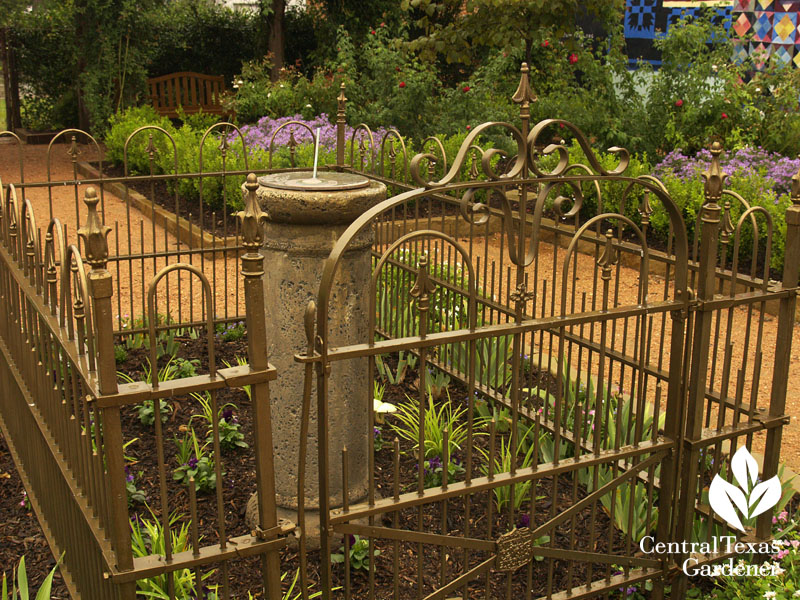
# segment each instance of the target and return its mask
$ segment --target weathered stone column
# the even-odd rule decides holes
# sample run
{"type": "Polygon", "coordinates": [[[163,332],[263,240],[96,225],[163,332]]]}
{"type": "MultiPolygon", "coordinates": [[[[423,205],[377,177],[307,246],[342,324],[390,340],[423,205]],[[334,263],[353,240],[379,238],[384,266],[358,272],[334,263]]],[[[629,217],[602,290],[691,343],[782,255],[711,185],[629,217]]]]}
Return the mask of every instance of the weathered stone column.
{"type": "MultiPolygon", "coordinates": [[[[384,184],[348,174],[320,173],[325,182],[317,187],[333,189],[281,189],[301,186],[295,181],[312,175],[293,173],[261,177],[257,194],[261,207],[268,214],[263,249],[266,278],[267,335],[270,346],[270,363],[276,367],[279,378],[270,385],[277,503],[284,509],[279,516],[296,520],[298,456],[304,377],[304,366],[294,361],[294,354],[305,354],[308,346],[303,317],[308,302],[316,299],[324,261],[345,228],[366,210],[387,197],[384,184]]],[[[329,409],[330,503],[340,507],[342,500],[341,452],[343,445],[348,449],[349,500],[357,501],[366,497],[369,432],[370,382],[366,358],[333,364],[329,387],[329,409]]],[[[368,296],[371,274],[371,249],[375,233],[370,227],[356,238],[342,258],[330,302],[329,332],[335,346],[368,341],[368,296]]],[[[318,537],[319,502],[316,397],[316,389],[312,391],[305,484],[308,539],[312,545],[318,537]]]]}

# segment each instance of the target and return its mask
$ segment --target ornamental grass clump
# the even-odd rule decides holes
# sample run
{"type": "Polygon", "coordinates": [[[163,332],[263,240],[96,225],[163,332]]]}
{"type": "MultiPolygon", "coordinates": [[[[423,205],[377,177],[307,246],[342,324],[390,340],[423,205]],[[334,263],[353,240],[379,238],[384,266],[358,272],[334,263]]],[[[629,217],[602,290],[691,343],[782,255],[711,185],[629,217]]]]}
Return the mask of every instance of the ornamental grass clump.
{"type": "MultiPolygon", "coordinates": [[[[448,392],[447,398],[436,406],[432,394],[428,393],[428,402],[424,412],[423,422],[424,432],[424,448],[425,458],[442,457],[444,453],[444,431],[448,430],[448,456],[452,457],[455,451],[460,450],[467,437],[466,408],[453,406],[448,392]]],[[[419,446],[420,420],[420,404],[408,397],[409,401],[398,406],[398,410],[394,417],[391,427],[400,438],[407,440],[413,444],[413,449],[417,450],[419,446]]]]}

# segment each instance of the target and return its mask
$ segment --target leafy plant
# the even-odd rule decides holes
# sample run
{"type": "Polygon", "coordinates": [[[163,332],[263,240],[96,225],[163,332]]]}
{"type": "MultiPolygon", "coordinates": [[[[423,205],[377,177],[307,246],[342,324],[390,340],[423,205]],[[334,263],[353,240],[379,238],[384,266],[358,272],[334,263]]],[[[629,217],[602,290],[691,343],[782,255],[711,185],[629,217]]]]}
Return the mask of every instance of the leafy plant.
{"type": "MultiPolygon", "coordinates": [[[[159,382],[174,380],[192,371],[199,362],[187,361],[171,356],[166,364],[158,370],[158,378],[159,382]]],[[[151,427],[155,422],[155,409],[153,400],[146,400],[137,405],[137,414],[141,423],[151,427]]],[[[171,405],[167,400],[162,398],[159,402],[160,417],[162,423],[166,423],[173,409],[171,405]]],[[[152,368],[148,357],[142,367],[143,378],[144,383],[152,384],[152,368]]],[[[135,381],[128,373],[117,371],[118,378],[127,383],[134,383],[135,381]]]]}
{"type": "Polygon", "coordinates": [[[129,464],[125,466],[126,482],[126,487],[128,506],[131,507],[137,504],[142,504],[146,502],[146,496],[144,492],[136,487],[136,483],[141,477],[141,472],[137,473],[131,472],[129,464]]]}
{"type": "Polygon", "coordinates": [[[450,376],[438,369],[431,370],[428,370],[428,375],[426,378],[426,382],[427,390],[435,400],[439,400],[447,389],[450,382],[450,376]]]}
{"type": "MultiPolygon", "coordinates": [[[[20,560],[15,573],[12,567],[11,574],[11,594],[9,595],[7,576],[4,570],[3,574],[2,587],[0,590],[0,600],[29,600],[30,596],[24,555],[20,560]]],[[[63,553],[57,563],[45,578],[35,596],[35,600],[50,600],[53,577],[63,558],[63,553]]]]}
{"type": "Polygon", "coordinates": [[[376,355],[376,366],[380,377],[382,381],[387,381],[389,384],[396,385],[403,381],[409,369],[413,370],[416,366],[418,358],[413,353],[400,350],[398,356],[398,365],[395,373],[393,373],[390,367],[384,363],[383,355],[376,355]]]}
{"type": "MultiPolygon", "coordinates": [[[[504,335],[495,337],[476,339],[476,355],[478,363],[476,365],[476,378],[478,382],[489,388],[500,391],[506,390],[510,384],[513,374],[511,361],[513,342],[513,335],[504,335]]],[[[446,363],[453,366],[456,370],[462,373],[469,373],[469,347],[467,342],[461,342],[458,344],[454,344],[449,355],[445,359],[446,363]]]]}
{"type": "MultiPolygon", "coordinates": [[[[209,444],[199,445],[194,429],[192,427],[189,433],[181,440],[176,438],[175,442],[178,448],[176,459],[179,465],[173,472],[173,480],[188,486],[191,478],[194,478],[196,489],[201,493],[213,491],[217,486],[214,459],[205,451],[209,444]]],[[[224,470],[220,475],[225,475],[224,470]]]]}
{"type": "MultiPolygon", "coordinates": [[[[166,535],[170,536],[172,553],[184,552],[191,549],[189,534],[190,522],[181,522],[183,516],[173,512],[168,517],[168,532],[164,530],[162,523],[148,507],[152,519],[144,519],[136,515],[130,520],[131,534],[131,546],[134,558],[141,558],[153,555],[166,555],[166,535]],[[180,525],[176,530],[172,527],[180,521],[180,525]]],[[[173,578],[175,598],[185,598],[198,597],[195,583],[195,573],[189,569],[178,569],[168,576],[173,578]]],[[[167,600],[171,597],[168,592],[167,575],[160,575],[151,578],[137,580],[137,590],[139,594],[147,597],[167,600]]],[[[201,583],[214,575],[213,569],[201,576],[201,583]]]]}
{"type": "Polygon", "coordinates": [[[119,344],[115,344],[114,349],[115,362],[118,364],[125,362],[127,358],[128,354],[126,349],[123,345],[119,344]]]}
{"type": "MultiPolygon", "coordinates": [[[[137,405],[137,414],[140,421],[143,425],[149,426],[153,426],[155,422],[155,408],[153,400],[146,400],[137,405]]],[[[166,423],[173,410],[172,405],[166,400],[162,398],[159,402],[160,419],[162,423],[166,423]]]]}
{"type": "MultiPolygon", "coordinates": [[[[424,461],[424,466],[423,475],[425,488],[442,486],[444,467],[440,456],[434,456],[429,459],[424,461]]],[[[465,470],[461,464],[453,457],[448,463],[447,469],[448,473],[448,484],[456,481],[459,476],[463,474],[465,470]]]]}
{"type": "Polygon", "coordinates": [[[237,341],[243,339],[246,331],[245,324],[244,322],[239,322],[235,323],[229,323],[226,325],[221,324],[217,326],[217,336],[224,342],[237,341]]]}
{"type": "MultiPolygon", "coordinates": [[[[444,431],[448,430],[448,456],[453,456],[455,451],[460,449],[467,436],[467,424],[463,419],[466,409],[458,407],[453,407],[448,392],[446,400],[441,402],[437,408],[429,392],[427,406],[424,412],[423,432],[424,436],[424,454],[426,458],[441,457],[444,453],[444,431]]],[[[415,451],[419,445],[420,421],[420,405],[408,398],[409,402],[400,404],[394,420],[390,425],[393,431],[400,437],[412,443],[415,451]]]]}
{"type": "MultiPolygon", "coordinates": [[[[516,453],[513,452],[510,438],[500,437],[500,448],[494,458],[493,473],[506,473],[511,471],[512,466],[521,469],[530,467],[537,458],[534,452],[537,444],[529,444],[528,449],[523,453],[522,447],[518,445],[516,453]]],[[[532,480],[527,480],[513,485],[514,495],[514,509],[518,510],[527,497],[532,485],[532,480]]],[[[511,499],[511,486],[500,486],[493,489],[497,511],[502,511],[509,503],[511,499]]],[[[488,450],[478,448],[486,463],[480,467],[485,476],[489,471],[488,466],[490,455],[488,450]]],[[[535,425],[531,425],[525,432],[524,439],[533,434],[535,425]]]]}
{"type": "MultiPolygon", "coordinates": [[[[657,523],[658,513],[656,507],[651,504],[646,485],[637,481],[633,487],[633,492],[629,483],[622,484],[601,498],[602,505],[606,513],[611,517],[613,505],[614,526],[635,541],[639,541],[654,530],[657,523]]],[[[601,487],[615,479],[612,469],[600,467],[598,471],[598,486],[601,487]]],[[[587,476],[582,479],[588,491],[592,491],[594,483],[586,470],[587,476]]],[[[654,496],[658,495],[654,491],[654,496]]]]}
{"type": "Polygon", "coordinates": [[[234,450],[238,448],[247,448],[248,444],[244,440],[244,435],[241,431],[241,426],[233,412],[237,408],[235,404],[229,402],[218,408],[216,416],[213,413],[210,393],[206,391],[202,393],[194,392],[190,394],[201,406],[202,412],[192,415],[190,423],[195,419],[201,419],[205,421],[207,426],[206,439],[206,444],[213,444],[213,423],[216,417],[220,439],[220,447],[224,450],[234,450]]]}
{"type": "MultiPolygon", "coordinates": [[[[337,553],[331,553],[331,562],[337,564],[344,563],[347,553],[346,545],[349,541],[349,559],[351,567],[356,570],[363,569],[368,571],[370,561],[369,540],[356,535],[350,535],[342,545],[337,553]]],[[[380,555],[380,550],[376,549],[372,552],[372,556],[376,557],[380,555]]]]}
{"type": "Polygon", "coordinates": [[[380,427],[375,426],[373,429],[374,434],[373,439],[373,447],[375,452],[382,450],[386,442],[383,438],[383,433],[380,427]]]}

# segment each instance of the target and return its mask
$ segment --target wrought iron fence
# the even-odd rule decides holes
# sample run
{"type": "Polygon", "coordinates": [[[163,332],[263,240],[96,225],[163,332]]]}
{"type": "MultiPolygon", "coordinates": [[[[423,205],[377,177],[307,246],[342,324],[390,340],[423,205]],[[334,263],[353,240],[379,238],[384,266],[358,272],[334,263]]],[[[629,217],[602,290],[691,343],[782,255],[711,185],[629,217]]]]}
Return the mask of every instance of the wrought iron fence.
{"type": "MultiPolygon", "coordinates": [[[[495,122],[473,128],[455,157],[448,157],[440,140],[430,137],[413,159],[395,130],[378,142],[364,124],[345,140],[345,91],[340,92],[337,119],[337,164],[325,168],[359,173],[387,184],[392,197],[361,215],[341,236],[326,263],[315,310],[306,310],[309,352],[295,358],[306,365],[303,429],[298,434],[299,472],[303,473],[314,383],[324,440],[330,367],[335,363],[364,359],[374,377],[415,362],[419,380],[401,406],[418,436],[389,441],[382,452],[369,442],[366,497],[321,498],[321,552],[309,553],[302,506],[298,526],[303,598],[315,581],[304,567],[316,560],[323,597],[591,597],[651,579],[658,598],[671,579],[673,597],[681,597],[686,582],[679,572],[682,552],[656,559],[637,554],[637,538],[650,532],[657,541],[709,540],[732,529],[709,508],[707,482],[728,472],[736,448],[762,449],[764,480],[778,471],[800,259],[800,174],[794,177],[782,283],[770,280],[772,217],[725,187],[716,144],[705,180],[706,204],[690,224],[660,181],[650,176],[626,177],[627,154],[618,148],[619,166],[603,168],[579,130],[560,120],[529,124],[530,87],[524,70],[515,100],[520,106],[520,126],[495,122]],[[343,347],[328,330],[329,294],[339,259],[360,230],[375,230],[367,339],[343,347]],[[426,450],[425,417],[443,410],[458,415],[443,432],[437,455],[426,450]],[[365,580],[359,580],[348,559],[336,570],[330,564],[342,534],[345,558],[358,542],[369,559],[365,580]],[[588,164],[573,164],[563,143],[545,140],[548,130],[561,124],[582,147],[588,164]],[[510,150],[480,148],[481,136],[492,129],[504,131],[514,142],[510,150]],[[668,238],[655,241],[649,223],[658,208],[670,222],[668,238]],[[763,222],[769,235],[744,249],[742,232],[763,222]],[[445,379],[458,383],[452,398],[436,397],[445,379]],[[774,341],[766,337],[768,310],[777,313],[774,341]],[[764,364],[764,344],[775,343],[774,363],[764,364]]],[[[242,593],[230,587],[232,564],[257,555],[267,597],[280,598],[280,550],[295,526],[277,522],[268,383],[278,375],[267,362],[262,215],[255,196],[255,174],[273,172],[270,161],[263,169],[228,170],[229,134],[248,146],[234,125],[218,124],[204,134],[197,171],[175,172],[158,175],[152,167],[155,136],[170,136],[156,127],[142,127],[127,139],[122,176],[104,174],[100,146],[86,133],[68,129],[49,146],[45,181],[28,181],[20,142],[18,181],[4,184],[0,224],[0,341],[2,380],[0,423],[54,555],[64,552],[64,579],[73,597],[132,598],[141,580],[159,581],[165,598],[197,593],[205,581],[223,598],[242,593]],[[249,389],[252,450],[246,452],[259,500],[257,528],[248,532],[228,513],[219,417],[224,389],[249,389]],[[203,399],[211,415],[207,466],[217,482],[212,501],[197,500],[197,478],[182,489],[170,477],[162,402],[168,398],[195,411],[203,399]],[[131,522],[126,485],[126,410],[148,402],[154,429],[142,443],[157,450],[150,474],[157,499],[151,520],[131,522]],[[189,332],[206,339],[203,374],[169,381],[159,371],[158,332],[189,332]],[[203,208],[202,182],[245,177],[245,211],[219,217],[203,208]],[[150,380],[117,384],[114,342],[145,339],[150,380]],[[246,321],[248,364],[220,369],[215,355],[217,326],[246,321]],[[150,526],[172,532],[171,503],[187,493],[190,518],[178,539],[137,549],[130,530],[150,526]],[[151,174],[130,176],[126,150],[136,136],[147,136],[151,174]],[[51,156],[60,149],[70,153],[74,177],[61,182],[51,178],[51,156]],[[203,147],[219,131],[222,170],[203,172],[203,147]],[[196,216],[182,205],[177,184],[197,179],[201,190],[196,216]],[[36,221],[32,196],[46,189],[48,226],[36,221]],[[172,214],[156,204],[155,185],[169,182],[172,214]],[[78,160],[81,138],[94,150],[96,170],[78,160]],[[120,218],[109,218],[108,191],[123,200],[120,218]],[[78,239],[61,223],[74,212],[78,239]],[[203,501],[214,507],[200,520],[203,501]]],[[[347,450],[319,444],[320,490],[334,477],[349,480],[347,450]]],[[[768,513],[754,524],[757,540],[771,535],[768,513]]],[[[376,416],[372,415],[363,436],[372,441],[376,416]]],[[[727,558],[719,554],[697,557],[703,563],[727,558]]]]}

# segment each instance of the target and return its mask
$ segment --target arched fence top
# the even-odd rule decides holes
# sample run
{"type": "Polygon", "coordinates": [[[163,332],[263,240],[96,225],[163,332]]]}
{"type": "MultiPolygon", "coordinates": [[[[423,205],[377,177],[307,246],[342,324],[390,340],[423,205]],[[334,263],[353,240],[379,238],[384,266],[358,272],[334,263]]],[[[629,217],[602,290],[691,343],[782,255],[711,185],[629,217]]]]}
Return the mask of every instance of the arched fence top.
{"type": "MultiPolygon", "coordinates": [[[[208,136],[215,130],[225,128],[234,130],[234,135],[240,139],[242,147],[244,166],[244,170],[249,170],[248,155],[248,150],[246,140],[239,127],[232,123],[226,122],[220,122],[211,126],[204,132],[199,145],[199,161],[198,168],[200,173],[203,173],[203,162],[205,143],[208,136]]],[[[222,154],[224,160],[226,156],[229,145],[229,134],[224,132],[219,138],[220,144],[218,148],[222,154]]]]}
{"type": "Polygon", "coordinates": [[[179,173],[179,159],[177,145],[173,136],[162,127],[154,125],[145,125],[134,130],[126,139],[123,148],[123,168],[126,178],[129,174],[128,151],[131,141],[142,132],[149,131],[148,144],[145,150],[148,154],[150,163],[152,168],[154,157],[157,149],[153,141],[153,130],[162,134],[169,140],[172,147],[173,153],[173,167],[176,175],[179,173]]]}
{"type": "MultiPolygon", "coordinates": [[[[688,277],[688,242],[681,211],[669,195],[656,182],[613,174],[550,176],[528,179],[515,179],[511,181],[473,181],[449,184],[436,189],[437,193],[464,192],[465,198],[476,190],[490,190],[500,192],[493,195],[501,200],[505,235],[509,238],[508,247],[512,262],[520,266],[529,265],[538,247],[543,204],[550,191],[558,186],[577,184],[598,180],[610,180],[638,185],[658,198],[666,209],[674,231],[674,254],[676,263],[674,285],[676,297],[684,302],[688,301],[687,287],[688,277]],[[539,186],[540,192],[537,198],[526,256],[515,255],[518,239],[515,227],[515,216],[509,201],[502,188],[512,186],[539,186]]],[[[371,225],[383,213],[408,202],[424,197],[430,193],[427,188],[417,188],[390,198],[366,211],[346,229],[338,239],[325,262],[317,298],[317,323],[318,333],[323,339],[323,347],[327,342],[327,318],[331,287],[342,256],[349,245],[360,232],[371,225]]],[[[469,223],[469,217],[485,208],[477,203],[464,208],[462,215],[469,223]]]]}
{"type": "Polygon", "coordinates": [[[213,379],[216,375],[216,370],[214,336],[213,294],[207,277],[198,267],[185,263],[175,263],[164,267],[151,279],[147,292],[147,316],[150,340],[150,362],[152,370],[152,387],[156,390],[159,386],[157,362],[156,333],[156,293],[159,282],[171,273],[186,271],[200,280],[203,291],[203,299],[205,303],[209,369],[209,374],[213,379]]]}

